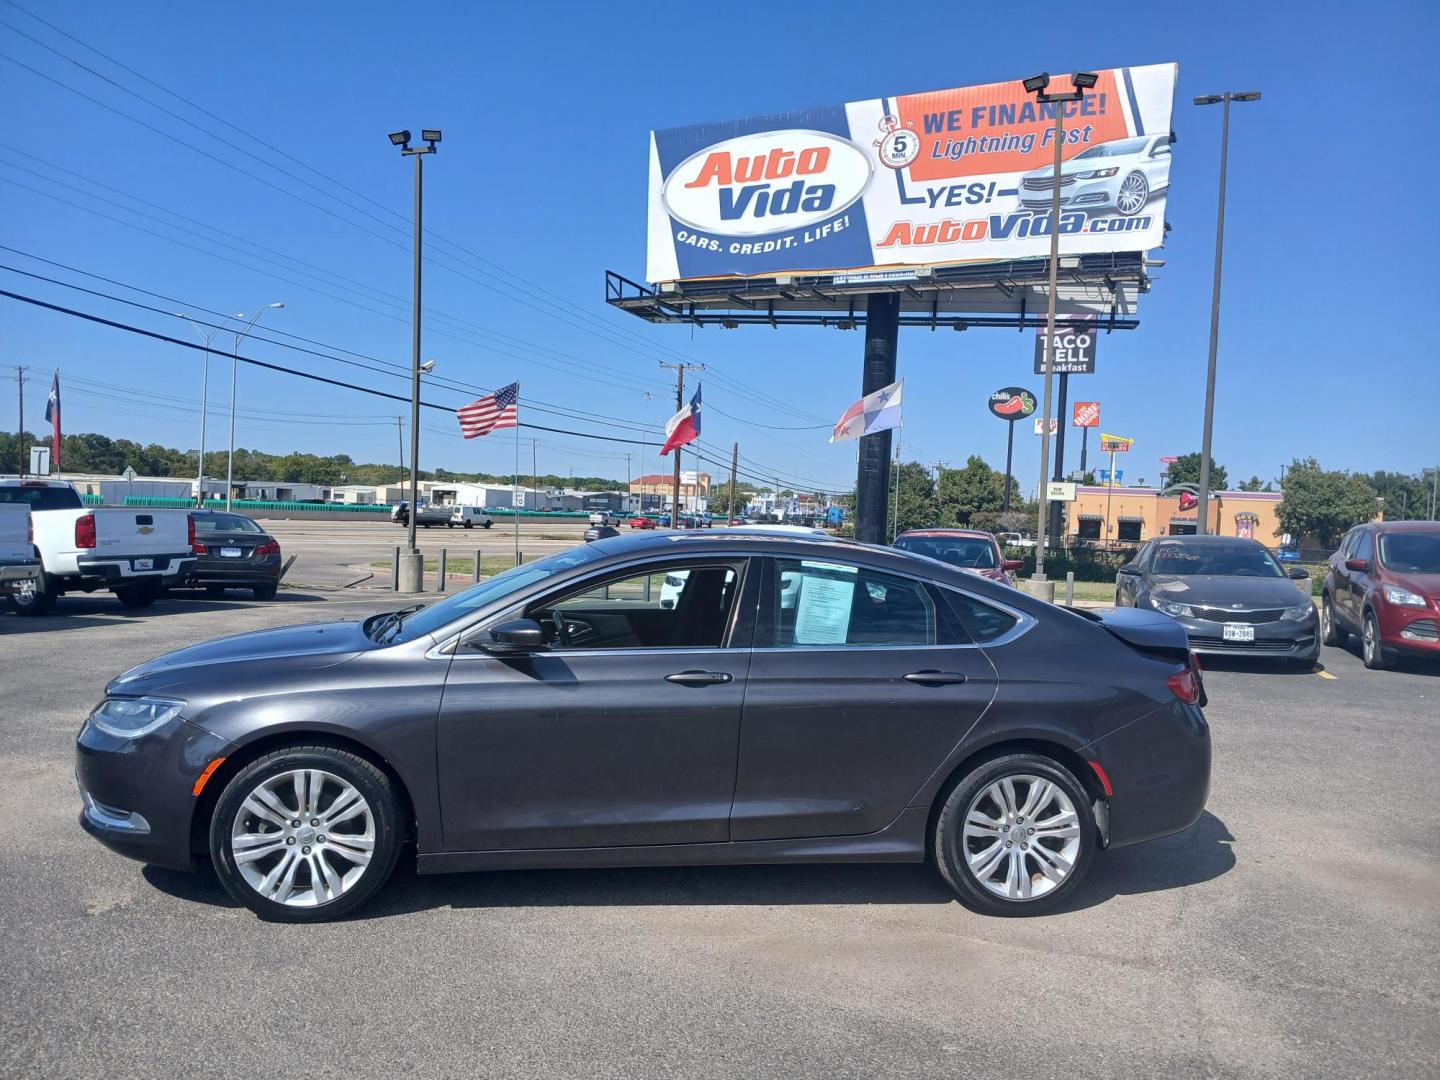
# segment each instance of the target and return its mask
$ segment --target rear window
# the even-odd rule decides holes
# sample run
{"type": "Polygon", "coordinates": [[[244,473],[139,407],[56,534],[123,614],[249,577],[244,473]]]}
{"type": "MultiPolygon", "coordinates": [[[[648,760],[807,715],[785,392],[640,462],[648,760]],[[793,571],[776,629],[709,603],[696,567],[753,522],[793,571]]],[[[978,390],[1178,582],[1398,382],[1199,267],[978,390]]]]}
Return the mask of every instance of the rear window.
{"type": "Polygon", "coordinates": [[[264,531],[252,520],[244,516],[231,514],[194,514],[196,533],[218,532],[223,533],[242,533],[259,534],[264,531]]]}
{"type": "Polygon", "coordinates": [[[48,486],[0,486],[0,503],[24,504],[37,511],[68,509],[79,509],[83,507],[82,500],[72,487],[53,487],[48,486]]]}
{"type": "Polygon", "coordinates": [[[992,539],[977,537],[930,536],[902,536],[894,542],[897,548],[938,559],[949,564],[968,569],[996,569],[999,565],[996,543],[992,539]]]}

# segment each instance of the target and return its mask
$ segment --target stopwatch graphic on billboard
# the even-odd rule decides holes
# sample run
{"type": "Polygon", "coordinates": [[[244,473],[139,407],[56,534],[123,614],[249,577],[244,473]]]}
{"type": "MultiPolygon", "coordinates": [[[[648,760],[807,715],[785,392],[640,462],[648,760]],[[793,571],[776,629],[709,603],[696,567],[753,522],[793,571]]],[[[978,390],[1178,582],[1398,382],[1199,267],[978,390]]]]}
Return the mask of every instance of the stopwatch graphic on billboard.
{"type": "Polygon", "coordinates": [[[650,143],[647,278],[652,281],[1036,257],[1048,254],[1055,175],[1054,111],[1064,108],[1059,229],[1066,254],[1147,250],[1162,244],[1171,155],[1171,113],[1178,67],[1165,64],[1099,71],[1097,85],[1078,102],[1038,104],[1019,81],[883,98],[777,115],[654,131],[650,143]]]}

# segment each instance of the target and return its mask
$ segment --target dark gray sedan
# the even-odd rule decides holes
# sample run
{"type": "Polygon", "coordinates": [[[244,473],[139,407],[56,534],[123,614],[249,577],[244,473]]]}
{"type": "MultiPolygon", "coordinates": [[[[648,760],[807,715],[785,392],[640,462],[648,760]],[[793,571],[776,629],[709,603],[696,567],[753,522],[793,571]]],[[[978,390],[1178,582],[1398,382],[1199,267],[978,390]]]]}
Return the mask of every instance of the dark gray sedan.
{"type": "Polygon", "coordinates": [[[277,540],[252,519],[244,515],[228,512],[196,510],[191,515],[194,525],[196,558],[185,581],[187,585],[204,587],[209,595],[220,596],[228,589],[236,587],[249,589],[257,600],[274,599],[282,576],[281,549],[277,540]]]}
{"type": "Polygon", "coordinates": [[[1283,659],[1298,669],[1309,670],[1319,657],[1318,616],[1309,595],[1308,572],[1299,567],[1283,568],[1265,546],[1249,538],[1208,536],[1164,536],[1149,541],[1117,575],[1115,605],[1148,608],[1174,618],[1186,631],[1191,647],[1195,652],[1283,659]],[[1295,582],[1305,582],[1303,592],[1295,582]]]}
{"type": "Polygon", "coordinates": [[[77,738],[83,829],[120,854],[186,870],[207,856],[230,894],[265,918],[316,922],[350,912],[379,890],[407,844],[423,873],[511,868],[852,861],[933,862],[965,904],[1001,916],[1050,910],[1074,894],[1096,851],[1185,830],[1202,812],[1209,784],[1210,748],[1200,676],[1177,624],[1150,612],[1072,613],[931,559],[849,541],[739,529],[611,537],[506,572],[436,604],[367,618],[255,632],[185,648],[116,677],[77,738]]]}

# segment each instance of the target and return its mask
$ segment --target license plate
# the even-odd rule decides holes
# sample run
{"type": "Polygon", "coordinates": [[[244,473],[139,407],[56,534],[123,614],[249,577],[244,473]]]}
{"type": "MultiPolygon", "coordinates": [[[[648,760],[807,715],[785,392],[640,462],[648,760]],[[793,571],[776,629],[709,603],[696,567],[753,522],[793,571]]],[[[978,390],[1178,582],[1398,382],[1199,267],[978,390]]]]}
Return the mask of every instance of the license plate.
{"type": "Polygon", "coordinates": [[[133,560],[132,568],[137,571],[146,571],[153,570],[153,559],[149,558],[137,558],[133,560]]]}
{"type": "Polygon", "coordinates": [[[1227,641],[1248,642],[1253,642],[1255,638],[1255,629],[1252,625],[1227,623],[1223,628],[1223,639],[1227,641]]]}
{"type": "Polygon", "coordinates": [[[223,557],[237,558],[242,557],[243,553],[242,549],[238,547],[222,547],[219,554],[223,557]]]}

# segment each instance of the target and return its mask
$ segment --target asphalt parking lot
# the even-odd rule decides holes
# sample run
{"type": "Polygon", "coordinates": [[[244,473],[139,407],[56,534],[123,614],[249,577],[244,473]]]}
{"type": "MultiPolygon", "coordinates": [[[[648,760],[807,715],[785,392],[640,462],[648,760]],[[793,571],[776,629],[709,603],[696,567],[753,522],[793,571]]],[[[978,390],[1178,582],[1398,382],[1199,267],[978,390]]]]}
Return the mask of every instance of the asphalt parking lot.
{"type": "Polygon", "coordinates": [[[127,612],[107,596],[65,598],[51,616],[26,621],[0,609],[0,811],[8,824],[0,854],[0,1073],[7,1077],[303,1076],[870,1077],[1384,1077],[1436,1075],[1440,1062],[1440,844],[1432,807],[1440,760],[1440,669],[1367,672],[1353,653],[1326,648],[1323,674],[1274,674],[1262,665],[1213,665],[1206,674],[1216,758],[1208,811],[1187,834],[1100,855],[1084,890],[1064,913],[1035,919],[991,920],[961,908],[926,866],[833,866],[518,872],[423,878],[404,872],[356,919],[312,927],[264,924],[233,904],[208,872],[190,876],[145,867],[109,853],[79,831],[72,738],[108,678],[137,662],[192,641],[282,623],[361,616],[387,607],[384,596],[288,591],[272,604],[166,598],[148,612],[127,612]]]}

